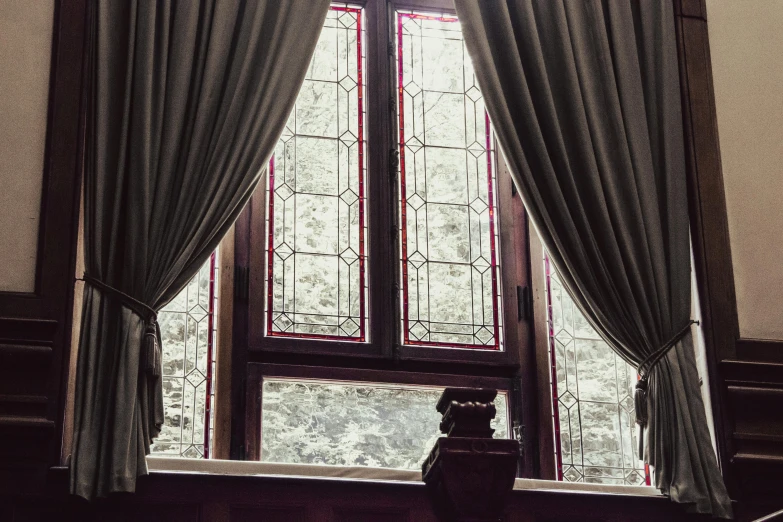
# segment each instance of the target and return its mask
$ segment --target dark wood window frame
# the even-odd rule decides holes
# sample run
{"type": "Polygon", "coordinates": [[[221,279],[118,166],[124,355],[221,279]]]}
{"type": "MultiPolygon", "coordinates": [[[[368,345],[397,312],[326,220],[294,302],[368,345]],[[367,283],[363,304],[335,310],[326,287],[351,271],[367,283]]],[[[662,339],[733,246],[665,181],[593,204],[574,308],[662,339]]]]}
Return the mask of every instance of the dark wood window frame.
{"type": "MultiPolygon", "coordinates": [[[[456,15],[450,0],[366,0],[351,3],[364,6],[366,63],[367,199],[369,278],[369,341],[364,343],[266,336],[265,316],[266,280],[266,183],[262,182],[237,223],[235,238],[235,271],[238,275],[233,306],[234,319],[232,361],[232,458],[257,459],[261,401],[259,387],[264,375],[443,386],[476,385],[490,386],[509,391],[511,416],[515,433],[536,422],[535,404],[522,401],[522,395],[535,396],[532,331],[532,308],[527,302],[530,291],[527,220],[522,204],[500,155],[494,151],[499,221],[503,351],[406,346],[401,343],[398,269],[399,259],[397,230],[398,210],[398,171],[395,163],[397,143],[396,69],[394,47],[394,10],[419,10],[437,14],[456,15]]],[[[538,461],[522,463],[521,476],[537,476],[538,461]]],[[[534,455],[536,450],[532,440],[526,440],[524,454],[534,455]]]]}

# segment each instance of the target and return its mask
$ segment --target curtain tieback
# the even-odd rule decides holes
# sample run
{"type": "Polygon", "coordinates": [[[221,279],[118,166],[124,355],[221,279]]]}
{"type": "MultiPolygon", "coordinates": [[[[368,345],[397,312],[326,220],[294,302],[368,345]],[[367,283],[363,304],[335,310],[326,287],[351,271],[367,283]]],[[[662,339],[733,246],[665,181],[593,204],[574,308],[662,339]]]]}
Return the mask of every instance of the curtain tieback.
{"type": "Polygon", "coordinates": [[[647,395],[648,377],[651,371],[668,352],[673,347],[688,333],[692,324],[700,324],[695,320],[689,320],[683,327],[658,349],[650,354],[639,364],[638,369],[639,380],[637,382],[634,397],[634,401],[636,417],[636,421],[643,429],[647,424],[648,419],[647,402],[647,395]]]}
{"type": "Polygon", "coordinates": [[[159,328],[157,322],[157,312],[151,307],[122,291],[110,286],[99,280],[85,273],[81,280],[99,290],[108,296],[115,298],[145,320],[145,331],[142,342],[142,347],[145,360],[145,369],[152,377],[159,377],[161,373],[161,348],[159,342],[159,328]]]}
{"type": "Polygon", "coordinates": [[[658,349],[647,356],[639,365],[637,370],[639,377],[635,387],[634,400],[636,422],[641,428],[639,441],[641,458],[643,443],[642,437],[644,428],[647,424],[648,420],[647,397],[648,378],[651,371],[668,352],[673,347],[688,333],[692,324],[699,324],[698,320],[689,320],[680,330],[658,349]]]}

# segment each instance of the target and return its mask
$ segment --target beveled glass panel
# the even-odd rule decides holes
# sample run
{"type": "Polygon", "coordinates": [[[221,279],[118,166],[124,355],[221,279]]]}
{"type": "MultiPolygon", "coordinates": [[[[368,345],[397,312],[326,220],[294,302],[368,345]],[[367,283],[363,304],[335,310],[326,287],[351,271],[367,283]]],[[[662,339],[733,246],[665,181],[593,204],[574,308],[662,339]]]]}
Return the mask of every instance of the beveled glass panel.
{"type": "Polygon", "coordinates": [[[162,377],[164,420],[160,435],[154,439],[151,449],[152,454],[198,458],[207,458],[209,454],[209,442],[211,438],[211,405],[214,394],[213,384],[214,362],[213,352],[215,332],[216,274],[216,252],[177,296],[158,313],[158,321],[162,342],[162,377]]]}
{"type": "Polygon", "coordinates": [[[649,478],[644,464],[635,453],[637,446],[635,416],[632,397],[636,379],[635,369],[618,357],[589,324],[568,294],[556,272],[549,265],[548,260],[544,260],[546,265],[551,357],[555,362],[551,382],[554,400],[553,410],[559,480],[610,484],[649,485],[649,478]]]}
{"type": "MultiPolygon", "coordinates": [[[[437,439],[442,435],[439,430],[441,416],[434,408],[444,388],[419,386],[278,378],[264,378],[262,389],[262,440],[261,461],[268,462],[380,467],[418,470],[437,439]]],[[[509,438],[507,395],[501,391],[494,402],[498,413],[492,423],[495,438],[509,438]]]]}
{"type": "Polygon", "coordinates": [[[268,243],[267,248],[268,273],[266,315],[267,335],[364,341],[366,324],[366,273],[364,159],[364,136],[362,22],[362,8],[333,6],[329,11],[312,60],[295,105],[268,169],[267,216],[268,243]]]}
{"type": "Polygon", "coordinates": [[[498,350],[502,348],[496,207],[491,130],[457,18],[447,16],[432,16],[409,12],[397,12],[397,54],[399,97],[400,206],[402,334],[405,344],[461,348],[498,350]]]}

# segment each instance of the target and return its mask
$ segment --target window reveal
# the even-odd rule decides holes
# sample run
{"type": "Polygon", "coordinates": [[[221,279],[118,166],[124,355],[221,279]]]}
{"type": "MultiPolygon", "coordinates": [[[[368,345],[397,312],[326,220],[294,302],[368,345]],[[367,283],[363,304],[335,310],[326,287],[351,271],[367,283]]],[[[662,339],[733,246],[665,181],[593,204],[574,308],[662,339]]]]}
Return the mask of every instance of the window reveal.
{"type": "Polygon", "coordinates": [[[457,18],[397,12],[397,47],[399,123],[402,310],[404,344],[500,350],[501,346],[496,211],[490,125],[465,47],[457,18]]]}
{"type": "Polygon", "coordinates": [[[267,259],[267,335],[365,342],[366,325],[365,183],[362,28],[362,8],[333,6],[328,14],[309,69],[291,115],[268,168],[267,220],[268,236],[267,259]]]}

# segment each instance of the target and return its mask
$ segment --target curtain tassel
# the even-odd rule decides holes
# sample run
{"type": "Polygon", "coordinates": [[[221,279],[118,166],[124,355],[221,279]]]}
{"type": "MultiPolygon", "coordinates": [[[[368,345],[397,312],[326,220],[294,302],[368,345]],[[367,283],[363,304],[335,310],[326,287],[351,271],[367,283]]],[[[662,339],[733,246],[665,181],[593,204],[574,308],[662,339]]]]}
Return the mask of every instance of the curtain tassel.
{"type": "Polygon", "coordinates": [[[161,374],[161,348],[158,342],[158,326],[156,321],[153,319],[147,322],[143,343],[145,358],[146,371],[153,377],[159,377],[161,374]]]}
{"type": "Polygon", "coordinates": [[[636,422],[639,426],[638,447],[638,456],[640,460],[644,458],[644,431],[647,424],[648,418],[647,389],[648,382],[646,375],[638,380],[635,388],[634,399],[634,403],[636,422]]]}
{"type": "Polygon", "coordinates": [[[641,425],[642,427],[646,426],[648,418],[647,397],[647,377],[645,376],[637,381],[634,396],[634,400],[636,423],[641,425]]]}

